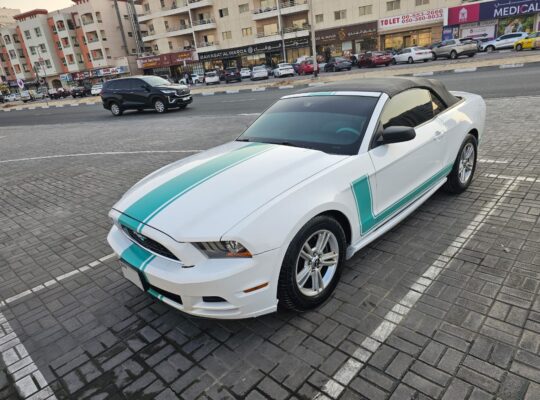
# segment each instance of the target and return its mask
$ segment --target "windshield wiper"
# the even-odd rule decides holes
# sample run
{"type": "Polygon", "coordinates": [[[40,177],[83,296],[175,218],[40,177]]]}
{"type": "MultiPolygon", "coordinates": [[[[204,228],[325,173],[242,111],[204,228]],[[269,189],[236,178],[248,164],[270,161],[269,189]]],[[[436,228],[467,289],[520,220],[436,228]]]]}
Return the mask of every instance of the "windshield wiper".
{"type": "Polygon", "coordinates": [[[236,140],[236,141],[243,142],[250,142],[250,139],[246,138],[239,138],[237,139],[236,140]]]}

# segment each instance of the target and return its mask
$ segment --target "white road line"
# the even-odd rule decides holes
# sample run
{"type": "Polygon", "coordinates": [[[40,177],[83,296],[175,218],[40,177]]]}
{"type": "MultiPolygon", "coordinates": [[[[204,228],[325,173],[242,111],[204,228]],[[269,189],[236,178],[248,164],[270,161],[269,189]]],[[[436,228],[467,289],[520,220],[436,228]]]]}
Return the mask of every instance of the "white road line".
{"type": "Polygon", "coordinates": [[[499,66],[500,69],[517,68],[523,67],[525,65],[522,63],[516,63],[512,64],[503,64],[499,66]]]}
{"type": "Polygon", "coordinates": [[[416,73],[412,75],[415,77],[430,76],[434,75],[434,72],[420,72],[422,73],[416,73]]]}
{"type": "Polygon", "coordinates": [[[453,73],[458,73],[473,72],[477,71],[477,67],[471,67],[469,68],[459,68],[452,70],[455,72],[453,73]]]}
{"type": "Polygon", "coordinates": [[[477,161],[480,163],[484,163],[493,164],[491,163],[500,164],[508,164],[509,162],[508,160],[504,160],[486,159],[478,159],[477,161]]]}
{"type": "Polygon", "coordinates": [[[0,139],[6,138],[6,136],[0,136],[0,139]]]}
{"type": "Polygon", "coordinates": [[[237,115],[241,116],[258,116],[261,114],[259,113],[242,113],[237,115]]]}
{"type": "Polygon", "coordinates": [[[239,90],[226,90],[226,94],[238,94],[239,92],[239,90]]]}
{"type": "Polygon", "coordinates": [[[261,92],[266,91],[266,87],[260,87],[258,88],[252,88],[251,91],[254,92],[261,92]]]}
{"type": "Polygon", "coordinates": [[[447,248],[415,282],[404,296],[384,317],[383,321],[361,344],[349,359],[345,363],[321,389],[313,398],[320,400],[331,398],[336,399],[350,382],[360,371],[369,359],[384,342],[413,307],[421,296],[436,279],[455,255],[460,253],[461,249],[465,247],[474,235],[484,224],[486,219],[495,211],[493,207],[501,200],[501,196],[512,187],[514,182],[526,177],[510,177],[501,179],[511,179],[511,182],[506,185],[494,196],[496,200],[490,202],[483,206],[473,220],[457,237],[466,239],[463,243],[456,241],[447,248]]]}
{"type": "Polygon", "coordinates": [[[323,86],[326,84],[323,82],[312,82],[314,83],[310,83],[309,82],[308,87],[314,87],[323,86]]]}
{"type": "Polygon", "coordinates": [[[149,150],[147,151],[135,151],[113,152],[107,152],[85,153],[74,154],[56,155],[36,157],[32,157],[16,159],[4,160],[0,160],[0,164],[5,163],[27,161],[49,159],[61,158],[74,157],[95,156],[106,155],[115,155],[138,154],[167,153],[198,153],[203,150],[149,150]]]}
{"type": "Polygon", "coordinates": [[[280,87],[277,89],[281,90],[288,89],[292,89],[295,87],[292,85],[286,85],[284,86],[278,86],[280,87]]]}
{"type": "Polygon", "coordinates": [[[203,91],[202,96],[211,96],[215,95],[215,92],[204,92],[203,91]]]}

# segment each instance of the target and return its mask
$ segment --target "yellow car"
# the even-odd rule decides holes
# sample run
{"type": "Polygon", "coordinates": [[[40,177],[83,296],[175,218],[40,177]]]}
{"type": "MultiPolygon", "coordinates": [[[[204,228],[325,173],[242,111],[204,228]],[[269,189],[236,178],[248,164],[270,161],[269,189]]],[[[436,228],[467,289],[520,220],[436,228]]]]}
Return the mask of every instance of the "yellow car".
{"type": "Polygon", "coordinates": [[[533,32],[526,37],[522,39],[521,39],[514,43],[514,49],[518,51],[520,51],[524,49],[540,49],[540,32],[533,32]]]}

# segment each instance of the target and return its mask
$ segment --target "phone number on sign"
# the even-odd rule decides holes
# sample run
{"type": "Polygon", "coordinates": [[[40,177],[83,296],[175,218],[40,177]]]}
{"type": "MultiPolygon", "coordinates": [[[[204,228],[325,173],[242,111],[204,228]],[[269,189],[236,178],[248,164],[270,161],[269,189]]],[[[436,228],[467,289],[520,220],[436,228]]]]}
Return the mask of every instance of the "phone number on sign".
{"type": "Polygon", "coordinates": [[[399,25],[403,25],[416,23],[425,21],[429,21],[443,18],[443,13],[442,8],[438,10],[433,10],[422,12],[413,13],[400,16],[386,18],[379,20],[379,26],[384,27],[389,27],[399,25]]]}

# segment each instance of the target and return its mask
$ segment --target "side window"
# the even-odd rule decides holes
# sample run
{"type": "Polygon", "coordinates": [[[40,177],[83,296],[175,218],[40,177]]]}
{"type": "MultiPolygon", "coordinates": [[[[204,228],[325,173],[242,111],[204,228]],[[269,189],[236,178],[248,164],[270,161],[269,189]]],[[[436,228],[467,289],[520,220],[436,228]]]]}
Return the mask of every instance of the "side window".
{"type": "Polygon", "coordinates": [[[383,129],[392,126],[402,126],[415,127],[433,118],[434,114],[434,108],[431,95],[429,91],[425,89],[410,89],[395,96],[387,102],[381,115],[380,119],[383,129]]]}
{"type": "Polygon", "coordinates": [[[137,79],[129,79],[129,81],[128,88],[131,90],[137,90],[142,89],[143,82],[141,80],[137,79]]]}
{"type": "Polygon", "coordinates": [[[109,90],[113,90],[117,88],[118,86],[118,81],[112,80],[107,82],[106,82],[104,86],[104,89],[109,90]]]}
{"type": "Polygon", "coordinates": [[[503,40],[508,39],[512,36],[510,35],[504,35],[500,37],[500,40],[503,40]]]}
{"type": "Polygon", "coordinates": [[[454,45],[455,43],[455,41],[454,40],[450,40],[448,41],[447,41],[446,45],[454,45]]]}
{"type": "Polygon", "coordinates": [[[433,115],[435,116],[439,114],[445,110],[447,108],[439,98],[438,96],[430,92],[432,105],[433,111],[433,115]]]}

